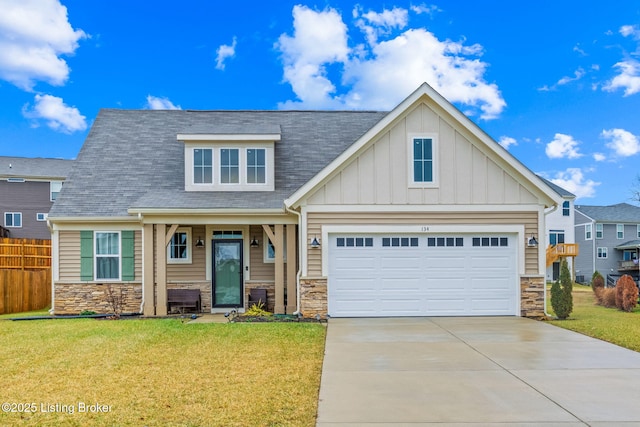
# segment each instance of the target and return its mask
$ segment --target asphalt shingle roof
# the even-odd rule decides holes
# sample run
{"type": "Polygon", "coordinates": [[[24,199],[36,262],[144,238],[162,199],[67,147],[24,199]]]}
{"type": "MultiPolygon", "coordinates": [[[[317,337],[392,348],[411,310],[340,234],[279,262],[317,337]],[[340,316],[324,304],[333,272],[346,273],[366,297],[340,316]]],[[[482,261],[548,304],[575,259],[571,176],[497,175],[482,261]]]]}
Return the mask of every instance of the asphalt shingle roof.
{"type": "Polygon", "coordinates": [[[38,178],[42,179],[49,178],[63,179],[67,177],[74,161],[73,160],[46,158],[34,158],[16,157],[0,156],[0,177],[5,178],[15,177],[26,178],[38,178]]]}
{"type": "Polygon", "coordinates": [[[635,206],[625,203],[620,203],[615,205],[605,206],[576,205],[575,209],[592,219],[598,222],[626,223],[640,223],[640,207],[635,206]]]}
{"type": "Polygon", "coordinates": [[[557,185],[541,176],[538,175],[539,179],[540,178],[559,195],[566,198],[575,198],[576,196],[572,193],[557,185]]]}
{"type": "Polygon", "coordinates": [[[388,113],[382,112],[350,111],[252,111],[118,110],[106,109],[100,112],[48,217],[126,216],[129,208],[178,208],[183,209],[258,208],[283,208],[283,201],[333,160],[388,113]],[[275,143],[275,190],[264,192],[186,192],[184,180],[184,143],[176,139],[177,135],[186,133],[281,133],[281,140],[275,143]]]}

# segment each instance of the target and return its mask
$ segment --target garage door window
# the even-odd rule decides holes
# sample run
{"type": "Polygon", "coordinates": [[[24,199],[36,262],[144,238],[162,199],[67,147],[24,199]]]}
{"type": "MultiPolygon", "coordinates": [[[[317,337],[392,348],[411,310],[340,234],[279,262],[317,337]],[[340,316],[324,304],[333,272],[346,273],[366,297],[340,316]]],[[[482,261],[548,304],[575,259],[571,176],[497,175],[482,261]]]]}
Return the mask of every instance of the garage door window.
{"type": "Polygon", "coordinates": [[[419,241],[417,237],[383,237],[382,240],[382,247],[419,247],[419,241]]]}
{"type": "Polygon", "coordinates": [[[336,247],[373,247],[373,238],[369,237],[364,238],[362,237],[341,237],[336,239],[336,247]]]}
{"type": "Polygon", "coordinates": [[[472,240],[472,246],[477,247],[508,247],[508,237],[474,237],[472,240]]]}
{"type": "Polygon", "coordinates": [[[460,237],[455,238],[453,237],[427,237],[427,247],[464,247],[464,239],[460,237]]]}

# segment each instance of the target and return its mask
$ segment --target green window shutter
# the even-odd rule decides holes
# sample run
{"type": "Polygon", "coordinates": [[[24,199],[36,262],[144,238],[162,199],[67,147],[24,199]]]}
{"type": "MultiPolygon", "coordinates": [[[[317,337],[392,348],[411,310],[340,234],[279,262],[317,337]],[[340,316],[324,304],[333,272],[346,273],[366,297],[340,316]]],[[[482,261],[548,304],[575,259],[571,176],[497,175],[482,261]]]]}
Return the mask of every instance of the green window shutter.
{"type": "Polygon", "coordinates": [[[122,255],[122,281],[131,281],[135,279],[135,274],[134,270],[135,266],[134,259],[134,231],[129,230],[121,231],[122,255]]]}
{"type": "Polygon", "coordinates": [[[90,281],[94,279],[93,272],[93,231],[80,231],[80,242],[81,268],[80,275],[82,281],[90,281]]]}

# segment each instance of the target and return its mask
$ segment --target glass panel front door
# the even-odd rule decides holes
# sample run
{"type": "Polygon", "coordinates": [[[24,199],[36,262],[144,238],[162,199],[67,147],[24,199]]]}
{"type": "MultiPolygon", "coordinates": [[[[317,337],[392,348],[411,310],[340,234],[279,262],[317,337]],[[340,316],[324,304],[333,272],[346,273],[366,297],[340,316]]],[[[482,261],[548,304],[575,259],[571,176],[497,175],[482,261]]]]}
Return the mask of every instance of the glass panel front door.
{"type": "Polygon", "coordinates": [[[213,307],[240,307],[243,305],[242,294],[243,274],[242,276],[242,240],[221,239],[217,240],[213,239],[213,263],[214,267],[213,286],[213,307]]]}

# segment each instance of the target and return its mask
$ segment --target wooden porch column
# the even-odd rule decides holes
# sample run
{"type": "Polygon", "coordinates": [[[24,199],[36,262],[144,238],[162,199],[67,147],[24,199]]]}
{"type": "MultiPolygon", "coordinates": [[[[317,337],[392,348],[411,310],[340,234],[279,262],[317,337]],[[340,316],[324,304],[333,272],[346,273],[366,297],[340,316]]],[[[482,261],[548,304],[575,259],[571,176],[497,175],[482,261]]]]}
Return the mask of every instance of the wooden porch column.
{"type": "Polygon", "coordinates": [[[275,314],[285,314],[284,295],[284,252],[283,248],[284,242],[284,226],[281,224],[275,224],[275,234],[269,225],[263,225],[263,229],[273,244],[275,255],[274,265],[275,269],[275,303],[274,310],[275,314]]]}
{"type": "Polygon", "coordinates": [[[156,313],[157,316],[167,316],[167,294],[166,271],[166,246],[165,242],[166,234],[166,224],[156,224],[156,266],[157,273],[156,280],[157,288],[156,313]]]}
{"type": "Polygon", "coordinates": [[[297,253],[296,234],[296,225],[288,224],[286,227],[286,245],[288,253],[287,262],[287,275],[286,280],[287,296],[286,314],[292,314],[296,310],[297,304],[296,268],[297,253]]]}
{"type": "Polygon", "coordinates": [[[143,244],[143,251],[144,255],[143,262],[143,289],[144,298],[143,315],[146,316],[155,316],[154,271],[154,247],[153,243],[154,239],[154,228],[153,224],[145,224],[143,233],[144,237],[143,244]]]}

